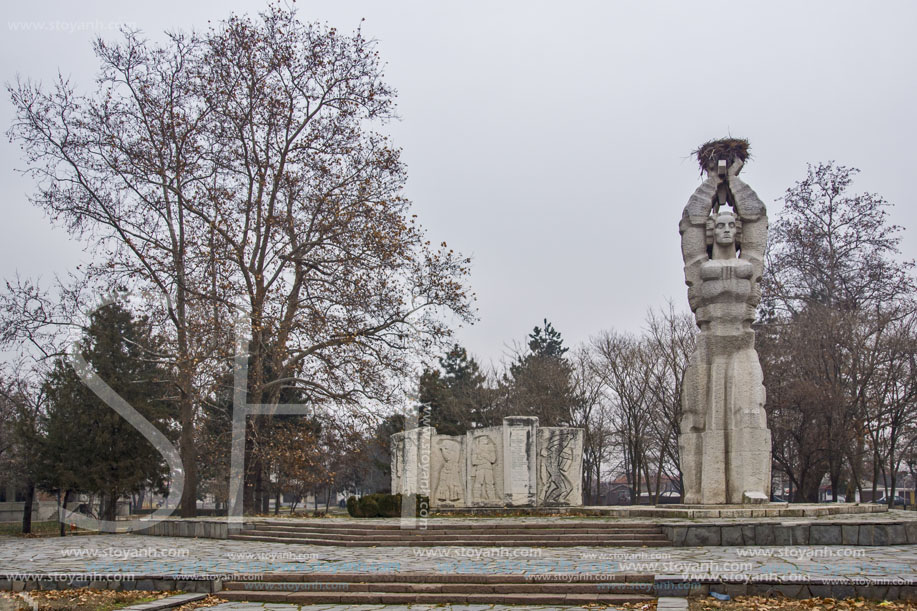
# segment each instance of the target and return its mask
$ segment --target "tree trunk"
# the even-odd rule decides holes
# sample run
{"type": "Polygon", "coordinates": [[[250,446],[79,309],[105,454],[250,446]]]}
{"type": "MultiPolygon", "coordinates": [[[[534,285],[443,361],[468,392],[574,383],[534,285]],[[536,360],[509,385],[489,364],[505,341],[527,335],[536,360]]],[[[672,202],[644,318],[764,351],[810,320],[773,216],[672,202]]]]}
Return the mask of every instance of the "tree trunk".
{"type": "Polygon", "coordinates": [[[22,534],[30,534],[32,529],[32,518],[33,504],[35,493],[35,484],[30,477],[26,484],[26,496],[23,509],[22,520],[22,534]]]}
{"type": "Polygon", "coordinates": [[[177,313],[180,323],[177,327],[178,353],[179,351],[178,371],[180,426],[179,450],[184,471],[184,481],[180,505],[180,517],[185,518],[197,517],[197,502],[198,474],[196,442],[194,432],[194,394],[193,390],[194,366],[190,357],[189,342],[186,327],[186,308],[184,286],[184,272],[183,259],[179,258],[176,265],[180,280],[176,299],[177,313]]]}
{"type": "MultiPolygon", "coordinates": [[[[262,479],[262,467],[260,458],[256,458],[253,465],[254,475],[254,505],[253,510],[256,514],[262,511],[262,500],[263,496],[262,479]]],[[[253,428],[256,426],[253,422],[253,428]]]]}
{"type": "Polygon", "coordinates": [[[279,511],[281,503],[281,493],[278,489],[275,493],[275,502],[274,515],[279,515],[279,511]]]}
{"type": "Polygon", "coordinates": [[[877,501],[877,488],[879,473],[879,460],[878,449],[874,450],[873,463],[872,493],[871,502],[877,501]]]}
{"type": "Polygon", "coordinates": [[[60,492],[58,492],[59,508],[58,516],[60,527],[60,536],[62,537],[66,536],[66,528],[67,524],[63,517],[63,509],[65,509],[70,499],[71,492],[69,489],[65,491],[62,502],[61,503],[61,499],[60,492]]]}

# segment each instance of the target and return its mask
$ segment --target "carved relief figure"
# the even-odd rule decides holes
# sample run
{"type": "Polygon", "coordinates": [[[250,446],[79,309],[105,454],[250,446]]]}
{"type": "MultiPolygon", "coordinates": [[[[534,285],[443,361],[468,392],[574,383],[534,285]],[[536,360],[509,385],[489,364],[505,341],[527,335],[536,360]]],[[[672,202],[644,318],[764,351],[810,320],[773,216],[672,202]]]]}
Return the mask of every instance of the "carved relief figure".
{"type": "Polygon", "coordinates": [[[443,461],[439,471],[435,498],[441,502],[456,502],[462,499],[463,493],[461,481],[461,473],[459,460],[460,454],[460,444],[453,440],[446,439],[441,441],[439,448],[443,461]]]}
{"type": "Polygon", "coordinates": [[[540,487],[544,489],[544,504],[557,504],[566,502],[573,489],[573,485],[568,475],[574,459],[573,451],[571,446],[574,440],[573,435],[554,434],[549,437],[549,441],[545,444],[540,453],[541,458],[540,487]]]}
{"type": "MultiPolygon", "coordinates": [[[[392,493],[397,494],[402,492],[402,484],[405,444],[405,439],[403,435],[397,442],[392,443],[391,454],[392,454],[391,467],[392,493]]],[[[394,440],[394,436],[391,438],[394,440]]]]}
{"type": "Polygon", "coordinates": [[[481,435],[475,438],[471,457],[473,486],[471,496],[476,501],[496,501],[497,497],[495,488],[494,467],[497,460],[497,450],[493,441],[487,435],[481,435]]]}
{"type": "Polygon", "coordinates": [[[679,445],[685,488],[685,503],[742,503],[751,498],[766,500],[770,483],[770,437],[763,408],[765,396],[762,371],[754,345],[754,332],[751,327],[760,298],[760,283],[767,232],[766,210],[758,197],[738,176],[743,160],[735,158],[728,167],[707,168],[708,178],[694,194],[685,209],[680,227],[689,302],[700,330],[696,348],[686,368],[682,400],[683,412],[679,445]]]}

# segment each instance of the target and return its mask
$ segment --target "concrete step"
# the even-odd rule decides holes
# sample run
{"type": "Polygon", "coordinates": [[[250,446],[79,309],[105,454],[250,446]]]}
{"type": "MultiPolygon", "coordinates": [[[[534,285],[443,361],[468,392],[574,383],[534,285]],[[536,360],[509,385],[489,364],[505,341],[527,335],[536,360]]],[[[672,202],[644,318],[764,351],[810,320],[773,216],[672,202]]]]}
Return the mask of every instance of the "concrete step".
{"type": "MultiPolygon", "coordinates": [[[[651,522],[629,523],[585,521],[519,522],[505,520],[501,522],[470,523],[466,522],[427,522],[425,530],[447,530],[464,529],[478,532],[486,530],[497,530],[509,528],[516,530],[533,530],[626,529],[640,529],[645,528],[658,529],[659,525],[651,522]]],[[[347,522],[343,523],[330,520],[268,520],[249,522],[255,526],[274,526],[300,528],[383,530],[400,529],[400,524],[393,522],[374,522],[371,518],[358,522],[347,522]]]]}
{"type": "Polygon", "coordinates": [[[351,592],[424,593],[462,594],[534,594],[539,593],[562,594],[587,594],[602,595],[611,593],[618,594],[653,594],[653,582],[639,583],[600,583],[596,582],[578,583],[558,582],[496,583],[470,583],[386,582],[353,583],[339,582],[269,582],[231,581],[222,583],[224,590],[238,591],[281,592],[351,592]]]}
{"type": "Polygon", "coordinates": [[[449,529],[428,529],[418,528],[414,529],[394,527],[387,529],[327,528],[287,525],[265,525],[255,524],[253,528],[245,529],[267,532],[298,532],[320,534],[332,534],[346,536],[372,536],[388,534],[411,535],[437,534],[452,535],[457,534],[494,535],[521,535],[528,536],[541,533],[559,536],[570,535],[638,534],[654,534],[662,532],[659,527],[650,527],[628,528],[622,527],[598,529],[594,528],[570,529],[519,529],[515,528],[493,529],[478,529],[460,527],[449,529]]]}
{"type": "Polygon", "coordinates": [[[439,540],[443,541],[472,539],[494,541],[539,538],[537,539],[576,540],[586,541],[593,540],[636,539],[643,538],[653,539],[666,538],[662,532],[623,532],[592,534],[569,533],[553,534],[536,531],[526,534],[485,533],[461,532],[434,533],[419,531],[400,531],[358,534],[348,534],[326,533],[318,531],[305,532],[297,530],[242,529],[238,534],[301,538],[328,538],[342,540],[439,540]]]}
{"type": "MultiPolygon", "coordinates": [[[[314,582],[360,584],[379,583],[488,584],[541,584],[545,585],[573,583],[597,583],[593,581],[578,581],[575,576],[560,574],[546,574],[544,580],[536,580],[531,575],[523,574],[447,573],[413,572],[408,571],[395,573],[354,573],[336,572],[326,573],[281,571],[259,573],[257,579],[252,581],[239,581],[239,583],[309,583],[314,582]]],[[[617,573],[600,583],[621,586],[625,584],[645,584],[654,582],[654,575],[650,573],[617,573]]]]}
{"type": "Polygon", "coordinates": [[[303,605],[314,604],[390,604],[394,605],[415,604],[509,604],[532,606],[551,605],[563,605],[572,606],[593,604],[618,605],[627,603],[650,602],[655,598],[647,594],[609,593],[604,594],[518,593],[443,593],[407,592],[360,592],[338,591],[312,592],[283,592],[232,590],[219,592],[219,597],[231,601],[239,601],[269,603],[286,603],[303,605]]]}
{"type": "Polygon", "coordinates": [[[656,547],[664,547],[671,546],[671,542],[664,537],[616,538],[609,539],[592,537],[561,540],[554,538],[527,537],[527,538],[499,540],[486,540],[475,538],[448,540],[405,539],[385,540],[366,538],[354,540],[345,540],[338,538],[303,537],[295,536],[268,536],[261,534],[232,534],[227,537],[233,540],[240,540],[327,546],[354,547],[384,546],[401,547],[415,546],[420,547],[452,546],[475,547],[571,547],[575,546],[656,547]]]}

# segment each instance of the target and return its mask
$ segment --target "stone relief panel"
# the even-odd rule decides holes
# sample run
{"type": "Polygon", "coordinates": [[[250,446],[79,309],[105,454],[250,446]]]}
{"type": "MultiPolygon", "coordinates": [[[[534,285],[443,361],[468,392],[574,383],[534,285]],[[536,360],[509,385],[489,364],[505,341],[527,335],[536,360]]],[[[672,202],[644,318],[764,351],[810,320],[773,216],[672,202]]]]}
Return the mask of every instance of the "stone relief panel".
{"type": "Polygon", "coordinates": [[[465,438],[461,437],[434,435],[433,440],[430,465],[433,476],[432,494],[430,499],[432,506],[449,507],[464,506],[466,497],[465,490],[465,438]]]}
{"type": "Polygon", "coordinates": [[[583,430],[568,428],[539,428],[536,417],[507,417],[500,427],[473,429],[460,436],[437,435],[432,427],[422,427],[391,435],[392,493],[429,495],[431,506],[440,508],[531,506],[569,506],[582,505],[582,468],[583,430]]]}
{"type": "Polygon", "coordinates": [[[429,495],[431,479],[431,467],[430,462],[431,446],[434,429],[430,427],[421,427],[403,432],[402,451],[402,456],[400,468],[401,478],[399,490],[402,494],[412,494],[429,495]]]}
{"type": "Polygon", "coordinates": [[[579,429],[552,427],[538,428],[538,493],[537,504],[559,506],[582,505],[582,469],[583,431],[579,429]]]}
{"type": "Polygon", "coordinates": [[[390,438],[390,449],[391,455],[390,459],[391,489],[392,494],[397,494],[402,493],[404,464],[405,438],[406,433],[403,432],[394,434],[390,438]]]}
{"type": "Polygon", "coordinates": [[[470,504],[476,506],[502,506],[504,490],[503,481],[503,457],[502,434],[501,428],[497,427],[482,429],[474,429],[466,434],[467,464],[469,499],[470,504]]]}

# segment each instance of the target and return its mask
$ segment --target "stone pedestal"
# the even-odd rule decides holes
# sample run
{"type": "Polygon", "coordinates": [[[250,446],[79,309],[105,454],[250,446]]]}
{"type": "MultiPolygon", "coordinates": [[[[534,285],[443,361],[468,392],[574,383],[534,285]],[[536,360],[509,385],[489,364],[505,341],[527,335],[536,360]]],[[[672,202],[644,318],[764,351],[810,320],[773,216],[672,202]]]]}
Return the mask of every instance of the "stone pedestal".
{"type": "Polygon", "coordinates": [[[537,417],[507,417],[500,427],[474,429],[461,436],[440,435],[428,426],[395,434],[391,437],[392,455],[392,493],[429,495],[431,506],[435,508],[493,507],[582,506],[582,471],[583,429],[556,427],[539,428],[537,417]]]}

